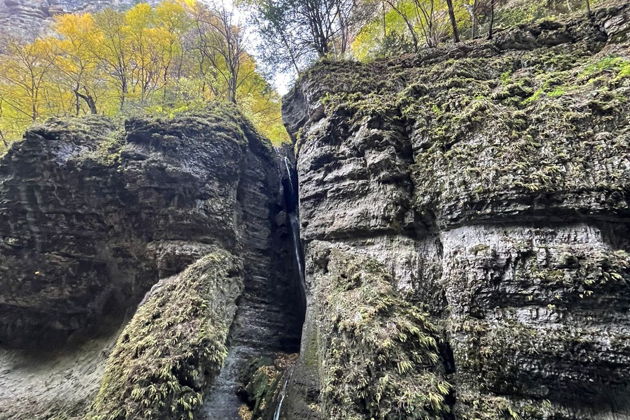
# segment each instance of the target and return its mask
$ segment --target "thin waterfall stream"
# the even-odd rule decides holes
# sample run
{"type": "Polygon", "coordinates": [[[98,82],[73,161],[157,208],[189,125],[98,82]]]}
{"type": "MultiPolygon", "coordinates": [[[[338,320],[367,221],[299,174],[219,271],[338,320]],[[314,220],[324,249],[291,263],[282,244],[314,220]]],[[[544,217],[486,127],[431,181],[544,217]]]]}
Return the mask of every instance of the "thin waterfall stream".
{"type": "Polygon", "coordinates": [[[288,377],[285,381],[280,395],[280,399],[275,411],[274,414],[273,420],[279,420],[282,409],[283,403],[286,395],[286,391],[287,387],[290,377],[288,377]]]}
{"type": "Polygon", "coordinates": [[[295,169],[292,169],[288,158],[285,155],[284,159],[284,163],[287,175],[288,185],[288,197],[284,197],[287,204],[289,223],[289,228],[292,236],[294,256],[299,273],[300,279],[302,286],[305,284],[302,247],[301,243],[300,234],[299,209],[299,197],[297,191],[297,182],[295,182],[292,173],[295,169]]]}
{"type": "MultiPolygon", "coordinates": [[[[299,208],[299,200],[297,178],[292,175],[294,170],[289,160],[285,155],[284,160],[284,165],[286,170],[287,180],[284,184],[285,192],[285,204],[287,209],[288,227],[290,231],[292,241],[294,257],[299,278],[298,290],[300,295],[302,310],[305,310],[306,306],[304,261],[302,245],[300,235],[299,208]]],[[[277,405],[274,412],[273,420],[280,420],[289,382],[293,373],[291,368],[286,374],[286,378],[283,385],[277,405]]]]}
{"type": "Polygon", "coordinates": [[[300,281],[298,286],[303,308],[304,310],[306,304],[305,289],[306,285],[305,278],[304,260],[303,251],[300,234],[299,205],[299,199],[297,177],[292,175],[295,170],[286,155],[283,160],[287,176],[287,182],[285,186],[285,202],[288,214],[289,228],[292,240],[294,257],[300,281]]]}
{"type": "Polygon", "coordinates": [[[250,178],[249,185],[259,187],[241,191],[243,206],[243,252],[245,267],[245,282],[243,294],[239,299],[237,313],[231,329],[228,345],[228,354],[221,371],[208,391],[201,413],[202,420],[240,420],[239,410],[245,402],[241,393],[245,384],[243,375],[254,360],[264,358],[275,358],[277,354],[290,354],[299,350],[302,321],[304,306],[296,304],[298,296],[303,296],[303,268],[299,238],[299,221],[296,213],[294,177],[287,162],[284,162],[289,174],[281,176],[285,201],[286,223],[283,228],[275,222],[279,209],[262,207],[259,199],[263,185],[259,180],[259,174],[252,172],[247,174],[250,178]],[[294,262],[299,267],[287,270],[285,259],[294,260],[292,254],[298,255],[294,262]],[[286,176],[290,177],[290,186],[286,185],[286,176]]]}

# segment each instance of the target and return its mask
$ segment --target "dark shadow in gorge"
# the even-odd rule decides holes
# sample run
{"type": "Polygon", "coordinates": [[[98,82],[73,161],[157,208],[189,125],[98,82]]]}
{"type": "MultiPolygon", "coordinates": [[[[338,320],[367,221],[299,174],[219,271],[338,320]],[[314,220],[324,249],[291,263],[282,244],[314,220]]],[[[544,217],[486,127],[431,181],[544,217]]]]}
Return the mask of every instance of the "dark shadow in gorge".
{"type": "Polygon", "coordinates": [[[298,175],[295,166],[294,158],[291,152],[291,156],[284,156],[282,160],[281,169],[285,173],[282,177],[283,196],[287,217],[287,226],[290,239],[292,258],[295,274],[293,277],[293,292],[296,304],[295,311],[297,311],[297,326],[301,332],[306,310],[306,290],[304,259],[304,251],[300,235],[299,200],[299,190],[298,175]]]}

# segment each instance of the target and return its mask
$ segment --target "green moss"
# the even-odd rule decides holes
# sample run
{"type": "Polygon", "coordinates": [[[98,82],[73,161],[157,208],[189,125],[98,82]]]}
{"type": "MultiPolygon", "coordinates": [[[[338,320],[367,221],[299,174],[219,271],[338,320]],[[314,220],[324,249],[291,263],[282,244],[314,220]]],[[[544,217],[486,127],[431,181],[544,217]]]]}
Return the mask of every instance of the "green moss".
{"type": "Polygon", "coordinates": [[[551,91],[547,94],[550,97],[558,97],[566,94],[567,92],[565,88],[559,87],[551,91]]]}
{"type": "MultiPolygon", "coordinates": [[[[630,153],[630,98],[627,94],[629,73],[624,60],[607,58],[617,47],[587,39],[560,40],[568,34],[579,36],[572,27],[546,23],[546,27],[560,27],[557,46],[541,37],[538,48],[496,51],[493,46],[470,45],[394,60],[362,64],[319,65],[304,83],[323,84],[325,113],[337,143],[348,139],[347,148],[360,155],[361,136],[398,130],[409,140],[415,214],[451,227],[483,220],[501,221],[501,217],[545,220],[550,215],[567,215],[567,222],[595,216],[627,213],[628,176],[626,158],[630,153]]],[[[416,325],[425,336],[434,336],[425,317],[416,317],[387,285],[392,280],[370,259],[331,249],[326,276],[316,283],[319,290],[315,301],[323,302],[318,310],[320,360],[328,362],[322,369],[324,411],[334,418],[389,418],[438,417],[443,412],[426,403],[428,393],[445,396],[434,385],[441,377],[437,365],[425,364],[423,369],[406,371],[427,390],[424,402],[407,380],[394,375],[408,368],[399,352],[414,353],[393,338],[399,316],[416,325]],[[406,395],[416,411],[410,415],[393,394],[406,395]],[[363,384],[381,384],[381,376],[390,389],[375,396],[377,387],[363,384]],[[398,313],[387,304],[393,298],[400,307],[398,313]]],[[[587,343],[569,329],[539,332],[534,328],[493,319],[494,325],[467,319],[452,330],[453,344],[464,335],[478,338],[469,342],[455,360],[464,360],[455,376],[475,373],[461,382],[477,384],[484,390],[457,391],[457,402],[463,407],[457,419],[540,418],[569,419],[571,414],[545,410],[542,403],[512,396],[530,392],[550,377],[539,378],[526,389],[513,389],[526,381],[523,377],[570,358],[587,343]],[[523,372],[523,365],[544,364],[542,369],[523,372]],[[510,399],[495,396],[508,393],[510,399]]],[[[532,306],[551,317],[562,316],[574,305],[599,306],[591,297],[619,293],[629,281],[628,256],[621,251],[584,252],[579,249],[566,249],[567,258],[544,267],[531,255],[511,256],[524,264],[513,278],[534,282],[540,290],[516,284],[514,293],[503,300],[521,301],[523,309],[532,306]]],[[[471,250],[489,266],[498,259],[483,243],[471,250]]],[[[301,144],[318,145],[321,133],[311,134],[306,126],[301,144]]],[[[523,27],[523,38],[533,34],[523,27]]],[[[570,361],[583,366],[589,361],[570,361]]]]}
{"type": "Polygon", "coordinates": [[[122,131],[114,131],[110,133],[99,142],[96,151],[88,156],[107,166],[114,166],[120,163],[121,156],[124,144],[124,137],[122,131]]]}
{"type": "Polygon", "coordinates": [[[317,288],[321,360],[326,361],[321,366],[323,411],[332,419],[395,418],[422,419],[439,418],[450,410],[446,398],[452,387],[442,376],[436,329],[430,323],[425,313],[399,296],[383,266],[370,258],[361,257],[336,249],[331,249],[327,257],[329,274],[319,280],[317,288]]]}
{"type": "Polygon", "coordinates": [[[246,385],[244,390],[246,394],[248,405],[247,409],[241,409],[241,416],[253,419],[267,419],[273,416],[276,408],[281,397],[281,393],[287,380],[291,375],[291,371],[297,359],[298,354],[277,354],[273,360],[268,357],[258,358],[252,361],[243,381],[246,385]]]}
{"type": "Polygon", "coordinates": [[[150,295],[121,334],[109,358],[99,391],[87,418],[94,420],[169,419],[189,419],[202,403],[203,392],[220,369],[227,354],[226,342],[230,326],[236,310],[235,302],[242,289],[241,267],[237,259],[225,251],[219,250],[201,259],[177,277],[168,280],[150,295]]]}
{"type": "Polygon", "coordinates": [[[573,420],[577,417],[570,410],[559,408],[553,405],[547,400],[536,400],[518,399],[512,400],[505,397],[480,394],[473,391],[466,390],[458,394],[458,403],[456,415],[458,419],[467,420],[537,420],[542,419],[565,420],[573,420]]]}
{"type": "Polygon", "coordinates": [[[619,56],[608,56],[587,65],[580,73],[579,76],[582,79],[590,79],[597,75],[601,74],[603,72],[614,73],[616,81],[626,77],[630,76],[630,61],[628,58],[619,56]]]}

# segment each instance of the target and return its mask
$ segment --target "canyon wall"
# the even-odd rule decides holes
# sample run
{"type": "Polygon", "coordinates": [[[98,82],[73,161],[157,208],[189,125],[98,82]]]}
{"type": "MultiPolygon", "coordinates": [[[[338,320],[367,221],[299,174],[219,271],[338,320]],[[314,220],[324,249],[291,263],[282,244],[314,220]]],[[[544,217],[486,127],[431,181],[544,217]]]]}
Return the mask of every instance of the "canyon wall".
{"type": "Polygon", "coordinates": [[[300,356],[292,376],[282,414],[288,418],[308,418],[609,419],[630,418],[630,71],[630,6],[624,5],[596,11],[592,16],[563,23],[549,21],[501,32],[492,40],[425,50],[417,55],[366,63],[322,61],[303,76],[284,102],[284,119],[296,145],[302,236],[305,243],[308,306],[300,356]]]}
{"type": "Polygon", "coordinates": [[[305,73],[284,101],[283,114],[295,148],[273,149],[231,105],[219,105],[169,118],[131,118],[123,123],[96,116],[47,122],[32,128],[0,158],[0,419],[274,419],[630,419],[630,5],[596,10],[590,17],[564,22],[547,21],[499,32],[493,40],[480,40],[371,63],[324,60],[305,73]]]}

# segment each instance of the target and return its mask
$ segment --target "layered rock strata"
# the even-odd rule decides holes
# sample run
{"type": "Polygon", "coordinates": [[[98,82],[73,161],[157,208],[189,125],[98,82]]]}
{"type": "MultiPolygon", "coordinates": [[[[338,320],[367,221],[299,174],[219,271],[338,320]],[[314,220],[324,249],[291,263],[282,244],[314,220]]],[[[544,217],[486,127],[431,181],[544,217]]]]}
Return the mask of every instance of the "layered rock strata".
{"type": "Polygon", "coordinates": [[[302,235],[305,242],[308,308],[300,358],[291,381],[283,414],[288,418],[506,418],[601,419],[630,417],[630,241],[630,6],[621,4],[566,23],[548,21],[499,33],[495,39],[429,50],[416,55],[370,63],[322,62],[305,74],[284,102],[284,119],[296,142],[302,235]]]}
{"type": "MultiPolygon", "coordinates": [[[[198,412],[217,375],[222,375],[225,358],[240,346],[248,346],[223,392],[235,397],[215,409],[238,412],[238,375],[255,355],[295,351],[299,338],[299,311],[293,298],[295,273],[289,248],[279,171],[274,148],[257,134],[234,107],[212,106],[206,111],[165,119],[131,119],[122,127],[99,117],[45,123],[28,131],[23,141],[15,144],[0,162],[0,344],[6,357],[1,361],[5,369],[0,380],[10,384],[21,371],[15,361],[30,353],[50,362],[53,371],[58,353],[68,354],[99,336],[115,337],[127,318],[133,318],[114,346],[91,418],[164,418],[198,412]]],[[[43,418],[45,411],[67,397],[47,388],[44,393],[42,377],[40,387],[1,387],[0,397],[11,418],[43,418]],[[30,404],[23,406],[25,394],[30,404]]],[[[91,380],[72,412],[82,419],[99,382],[91,380]]],[[[79,368],[97,378],[102,373],[102,355],[98,355],[100,362],[79,368]]],[[[62,404],[56,415],[69,415],[69,409],[62,404]]],[[[112,339],[107,339],[103,348],[109,349],[112,339]]]]}

